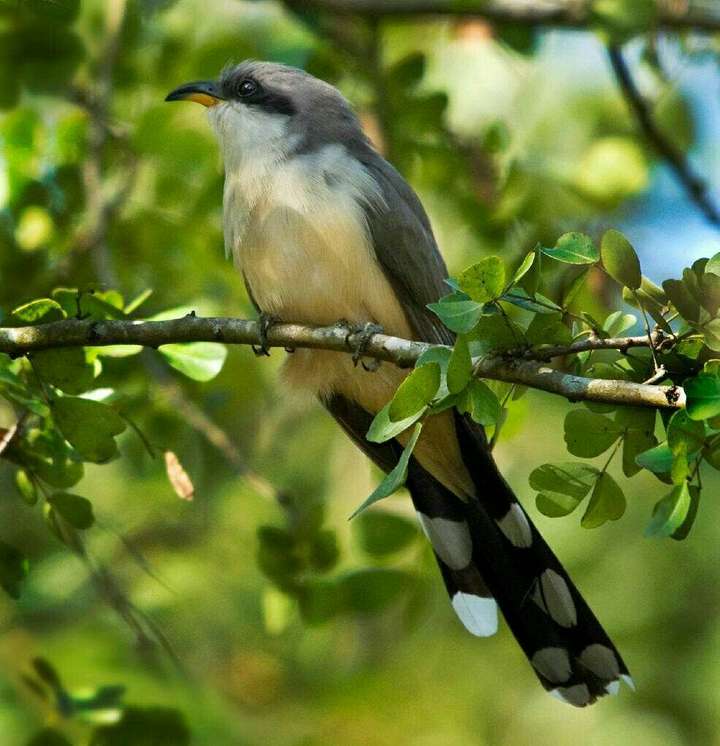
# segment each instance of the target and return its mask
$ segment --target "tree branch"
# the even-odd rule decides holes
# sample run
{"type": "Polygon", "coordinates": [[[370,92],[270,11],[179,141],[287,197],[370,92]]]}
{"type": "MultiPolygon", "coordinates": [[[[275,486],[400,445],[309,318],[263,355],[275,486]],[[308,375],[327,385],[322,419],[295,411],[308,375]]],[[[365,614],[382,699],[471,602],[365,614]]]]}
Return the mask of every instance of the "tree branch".
{"type": "MultiPolygon", "coordinates": [[[[104,346],[118,344],[132,344],[155,348],[164,344],[203,341],[213,341],[229,344],[259,345],[261,341],[259,322],[232,318],[201,318],[190,315],[180,319],[166,321],[86,320],[68,320],[33,326],[0,329],[0,352],[18,356],[44,349],[77,346],[104,346]]],[[[571,400],[585,400],[626,405],[678,409],[685,406],[685,395],[681,388],[642,384],[616,380],[592,379],[568,374],[527,358],[530,351],[525,349],[519,358],[506,355],[475,360],[474,374],[479,377],[515,383],[561,395],[571,400]]],[[[350,354],[355,349],[356,337],[343,326],[312,327],[295,324],[279,324],[269,329],[267,343],[271,347],[322,349],[350,354]]],[[[412,367],[420,356],[434,345],[380,334],[371,337],[363,356],[392,363],[403,368],[412,367]]],[[[541,359],[575,353],[587,349],[624,349],[649,345],[647,337],[610,339],[590,339],[565,347],[537,348],[536,355],[541,359]]]]}
{"type": "MultiPolygon", "coordinates": [[[[344,14],[358,14],[377,17],[402,17],[422,15],[484,18],[491,22],[519,24],[529,26],[547,26],[581,28],[588,26],[592,21],[592,0],[476,0],[475,5],[468,2],[460,3],[455,0],[303,0],[302,5],[304,11],[311,8],[344,14]]],[[[672,30],[692,30],[711,33],[720,30],[720,14],[697,2],[674,2],[670,0],[657,0],[658,10],[657,27],[672,30]]]]}
{"type": "Polygon", "coordinates": [[[644,135],[656,151],[668,164],[692,201],[694,202],[710,223],[720,228],[720,210],[713,205],[709,197],[707,183],[694,172],[687,158],[661,131],[654,120],[650,108],[637,87],[618,45],[608,45],[608,55],[619,86],[644,135]]]}

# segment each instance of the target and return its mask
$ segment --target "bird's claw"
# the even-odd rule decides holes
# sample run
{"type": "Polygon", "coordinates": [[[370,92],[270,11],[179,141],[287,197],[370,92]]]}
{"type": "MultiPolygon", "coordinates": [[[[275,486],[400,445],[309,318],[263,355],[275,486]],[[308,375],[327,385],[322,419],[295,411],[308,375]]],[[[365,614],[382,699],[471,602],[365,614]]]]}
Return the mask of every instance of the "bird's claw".
{"type": "Polygon", "coordinates": [[[270,356],[270,353],[268,345],[268,332],[272,326],[276,325],[280,320],[276,315],[261,313],[258,320],[260,344],[259,346],[252,345],[252,350],[256,356],[270,356]]]}
{"type": "MultiPolygon", "coordinates": [[[[353,349],[352,359],[355,366],[360,362],[365,353],[372,338],[376,334],[380,334],[384,331],[382,327],[376,324],[369,322],[363,325],[351,325],[346,322],[339,322],[349,330],[344,341],[349,349],[353,349]]],[[[380,365],[379,361],[375,360],[367,365],[363,362],[363,368],[368,371],[374,372],[380,365]]]]}

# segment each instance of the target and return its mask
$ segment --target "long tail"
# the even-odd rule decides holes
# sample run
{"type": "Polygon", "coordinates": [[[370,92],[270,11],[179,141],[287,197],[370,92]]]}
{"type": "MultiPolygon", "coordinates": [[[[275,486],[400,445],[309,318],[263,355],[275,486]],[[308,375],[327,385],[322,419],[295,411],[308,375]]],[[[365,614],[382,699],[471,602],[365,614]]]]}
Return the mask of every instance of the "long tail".
{"type": "Polygon", "coordinates": [[[617,650],[557,559],[514,496],[480,439],[482,435],[470,421],[457,417],[457,428],[463,454],[476,486],[479,499],[465,503],[436,480],[416,462],[410,464],[408,486],[422,525],[432,545],[455,611],[467,629],[475,635],[486,636],[496,632],[498,606],[544,687],[560,700],[582,708],[606,694],[616,694],[622,680],[634,688],[629,672],[617,650]]]}
{"type": "MultiPolygon", "coordinates": [[[[595,702],[599,697],[617,692],[622,681],[635,688],[622,658],[552,551],[529,519],[498,470],[488,450],[483,430],[466,417],[456,416],[456,430],[463,459],[475,485],[477,498],[466,503],[426,471],[414,457],[410,459],[407,482],[420,522],[433,547],[453,607],[465,627],[475,636],[493,635],[498,628],[498,606],[544,687],[560,700],[581,707],[595,702]]],[[[373,417],[340,395],[323,402],[357,445],[387,473],[396,465],[402,447],[395,441],[375,445],[364,438],[373,417]]]]}

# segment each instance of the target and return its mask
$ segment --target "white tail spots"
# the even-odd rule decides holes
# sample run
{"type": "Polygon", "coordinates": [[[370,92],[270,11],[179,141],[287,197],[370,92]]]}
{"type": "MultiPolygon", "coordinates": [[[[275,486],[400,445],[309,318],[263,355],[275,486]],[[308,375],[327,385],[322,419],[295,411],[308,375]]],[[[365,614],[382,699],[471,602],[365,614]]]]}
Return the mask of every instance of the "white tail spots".
{"type": "Polygon", "coordinates": [[[452,605],[461,622],[471,634],[482,637],[491,636],[497,632],[498,626],[497,604],[493,598],[479,596],[458,591],[452,598],[452,605]]]}
{"type": "Polygon", "coordinates": [[[620,687],[620,680],[614,680],[607,684],[605,688],[606,692],[612,696],[614,696],[618,694],[620,687]]]}
{"type": "Polygon", "coordinates": [[[444,518],[430,518],[422,513],[418,512],[421,525],[434,550],[440,558],[450,569],[459,570],[466,568],[472,562],[472,541],[468,525],[464,520],[457,521],[444,518]]]}
{"type": "Polygon", "coordinates": [[[632,691],[636,691],[636,686],[632,677],[628,674],[621,674],[620,679],[625,682],[625,683],[632,691]]]}
{"type": "Polygon", "coordinates": [[[547,612],[556,623],[563,627],[571,627],[577,623],[577,611],[566,581],[555,571],[547,568],[541,575],[534,589],[531,597],[543,610],[547,612]]]}
{"type": "Polygon", "coordinates": [[[549,681],[556,684],[566,682],[570,677],[572,671],[568,652],[564,648],[556,647],[547,647],[539,650],[532,656],[531,662],[536,671],[549,681]]]}
{"type": "Polygon", "coordinates": [[[512,545],[518,548],[527,548],[531,546],[532,542],[532,531],[528,520],[521,506],[514,502],[506,515],[501,519],[497,521],[498,526],[502,532],[512,545]]]}
{"type": "Polygon", "coordinates": [[[604,680],[612,680],[616,679],[620,673],[620,668],[616,655],[611,649],[604,645],[600,644],[592,644],[585,648],[579,656],[580,662],[587,668],[600,678],[604,680]]]}
{"type": "Polygon", "coordinates": [[[591,697],[587,684],[579,684],[569,687],[559,687],[549,691],[551,695],[561,701],[578,707],[582,707],[590,703],[591,697]]]}

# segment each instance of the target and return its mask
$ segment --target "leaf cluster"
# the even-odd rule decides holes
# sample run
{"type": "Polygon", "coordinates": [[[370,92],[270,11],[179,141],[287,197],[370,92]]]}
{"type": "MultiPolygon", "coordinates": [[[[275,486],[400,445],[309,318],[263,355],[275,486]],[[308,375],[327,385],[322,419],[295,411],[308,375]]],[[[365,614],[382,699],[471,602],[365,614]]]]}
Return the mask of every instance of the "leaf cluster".
{"type": "MultiPolygon", "coordinates": [[[[105,384],[104,370],[117,359],[137,356],[143,348],[133,345],[115,345],[106,347],[60,348],[41,351],[16,359],[0,354],[0,395],[18,412],[18,424],[5,441],[1,456],[16,466],[15,483],[19,497],[29,507],[40,505],[46,525],[55,537],[75,551],[78,547],[77,532],[88,531],[95,523],[93,504],[88,498],[69,491],[83,479],[85,463],[106,464],[120,457],[117,441],[129,424],[143,437],[137,427],[124,413],[124,394],[105,384]]],[[[58,288],[50,296],[29,301],[11,311],[4,323],[9,326],[32,326],[70,318],[87,318],[95,320],[130,318],[151,293],[147,292],[128,302],[115,290],[98,291],[58,288]]],[[[164,345],[157,351],[171,367],[193,380],[205,382],[219,374],[225,360],[226,348],[214,343],[164,345]]],[[[28,572],[28,561],[18,549],[0,541],[0,585],[13,597],[18,597],[22,580],[28,572]]],[[[174,454],[172,460],[165,456],[173,488],[187,500],[189,478],[174,454]]],[[[182,309],[173,309],[157,316],[172,319],[184,313],[182,309]]],[[[146,447],[155,455],[153,447],[143,438],[146,447]]]]}
{"type": "Polygon", "coordinates": [[[666,280],[660,288],[642,275],[638,256],[628,239],[616,229],[603,234],[599,247],[584,233],[566,233],[552,247],[537,245],[511,274],[500,257],[488,256],[447,282],[453,292],[427,307],[457,336],[453,349],[435,348],[422,356],[385,408],[377,415],[366,437],[373,442],[386,442],[415,427],[396,466],[355,513],[398,490],[405,481],[409,461],[425,420],[451,407],[493,431],[493,444],[511,403],[525,393],[520,387],[480,381],[472,375],[474,363],[488,356],[543,358],[545,350],[567,347],[567,366],[576,374],[592,378],[640,382],[653,380],[666,387],[685,386],[688,410],[661,414],[659,428],[655,410],[588,403],[567,413],[563,430],[569,454],[589,460],[609,453],[602,467],[582,462],[546,464],[532,472],[529,483],[537,492],[537,508],[550,518],[569,515],[590,495],[580,525],[593,529],[623,516],[627,501],[622,487],[608,470],[616,454],[621,454],[622,471],[626,479],[647,471],[671,487],[669,492],[655,504],[646,535],[686,538],[696,517],[701,488],[701,464],[720,468],[720,364],[715,325],[720,329],[720,256],[699,260],[683,273],[682,280],[666,280]],[[601,323],[575,304],[591,271],[611,279],[622,291],[623,299],[638,312],[613,311],[601,323]],[[607,338],[618,339],[617,349],[572,351],[572,342],[607,338]],[[648,336],[647,348],[623,349],[622,334],[644,329],[648,336]],[[563,282],[552,282],[569,267],[579,267],[563,282]],[[563,292],[542,293],[545,287],[559,287],[563,292]]]}

